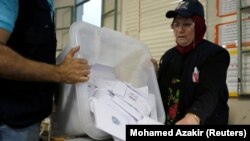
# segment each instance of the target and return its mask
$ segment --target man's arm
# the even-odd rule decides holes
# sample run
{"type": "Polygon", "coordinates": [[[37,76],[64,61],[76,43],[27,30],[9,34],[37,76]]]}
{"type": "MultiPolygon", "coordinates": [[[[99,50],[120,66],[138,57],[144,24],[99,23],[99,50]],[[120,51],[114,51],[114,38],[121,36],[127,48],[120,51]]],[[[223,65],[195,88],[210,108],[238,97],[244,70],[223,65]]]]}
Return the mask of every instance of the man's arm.
{"type": "Polygon", "coordinates": [[[71,49],[69,53],[67,55],[62,63],[58,65],[52,65],[40,62],[30,60],[23,57],[5,45],[8,40],[10,36],[10,34],[7,30],[0,29],[0,43],[1,41],[0,48],[0,77],[10,79],[16,80],[39,81],[46,81],[59,82],[68,83],[83,82],[88,80],[89,68],[89,67],[86,60],[84,59],[77,59],[73,58],[74,54],[80,49],[78,48],[80,47],[71,49]]]}

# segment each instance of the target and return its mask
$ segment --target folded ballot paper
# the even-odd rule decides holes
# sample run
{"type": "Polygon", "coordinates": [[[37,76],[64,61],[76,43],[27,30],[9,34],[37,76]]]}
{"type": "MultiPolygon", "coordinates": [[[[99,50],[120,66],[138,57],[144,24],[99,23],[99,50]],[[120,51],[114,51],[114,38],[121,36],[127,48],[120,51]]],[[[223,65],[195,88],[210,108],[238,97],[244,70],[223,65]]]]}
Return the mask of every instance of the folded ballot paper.
{"type": "Polygon", "coordinates": [[[73,84],[62,84],[60,93],[55,99],[56,111],[52,113],[51,117],[52,121],[52,136],[62,136],[71,137],[85,135],[85,134],[94,139],[101,140],[112,138],[115,140],[125,140],[125,125],[130,124],[162,124],[165,120],[165,115],[161,97],[159,90],[157,81],[149,50],[146,45],[137,40],[127,36],[119,32],[114,31],[107,28],[102,28],[83,22],[76,22],[71,25],[69,35],[69,43],[64,48],[57,59],[57,63],[61,63],[69,50],[74,47],[80,45],[80,50],[75,57],[81,57],[87,59],[91,68],[88,82],[73,84]]]}
{"type": "Polygon", "coordinates": [[[125,129],[126,125],[131,124],[163,124],[155,120],[157,115],[153,109],[155,109],[155,96],[148,93],[147,87],[140,88],[138,89],[134,88],[131,84],[124,83],[120,81],[114,81],[110,82],[109,80],[98,80],[99,82],[103,87],[99,87],[99,85],[96,85],[96,89],[94,94],[90,99],[91,111],[93,112],[95,119],[95,123],[96,127],[104,131],[121,140],[125,140],[125,129]],[[105,84],[114,84],[110,86],[105,86],[105,84]]]}

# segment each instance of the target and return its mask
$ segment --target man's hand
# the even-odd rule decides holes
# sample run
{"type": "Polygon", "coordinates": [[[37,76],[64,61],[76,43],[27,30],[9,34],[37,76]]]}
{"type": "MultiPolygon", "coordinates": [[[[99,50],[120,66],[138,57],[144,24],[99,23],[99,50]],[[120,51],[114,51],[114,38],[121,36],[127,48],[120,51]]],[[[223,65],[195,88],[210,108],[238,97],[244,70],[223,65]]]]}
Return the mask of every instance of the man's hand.
{"type": "Polygon", "coordinates": [[[74,54],[79,51],[80,47],[75,47],[77,48],[72,48],[66,56],[63,62],[59,65],[58,66],[59,74],[60,82],[66,83],[70,83],[83,82],[87,81],[89,78],[88,76],[90,72],[87,60],[85,59],[77,58],[73,58],[74,54]]]}

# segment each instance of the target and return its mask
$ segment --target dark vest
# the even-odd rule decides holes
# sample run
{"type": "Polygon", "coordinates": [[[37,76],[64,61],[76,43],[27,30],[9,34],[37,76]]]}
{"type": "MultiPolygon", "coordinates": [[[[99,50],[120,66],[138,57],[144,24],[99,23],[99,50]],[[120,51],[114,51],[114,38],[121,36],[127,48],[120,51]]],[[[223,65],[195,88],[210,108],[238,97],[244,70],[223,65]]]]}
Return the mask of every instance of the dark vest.
{"type": "MultiPolygon", "coordinates": [[[[183,67],[181,79],[182,83],[182,91],[186,94],[182,97],[180,97],[182,100],[181,107],[182,105],[182,110],[185,111],[193,104],[195,93],[197,93],[197,84],[193,82],[192,77],[191,77],[194,70],[194,67],[197,67],[200,71],[203,64],[204,64],[208,57],[210,57],[216,54],[216,53],[225,51],[226,50],[206,40],[204,40],[186,57],[185,62],[188,62],[183,67]]],[[[213,113],[210,118],[209,118],[204,122],[201,124],[223,124],[221,123],[227,124],[229,111],[227,103],[228,97],[228,89],[226,83],[224,85],[218,93],[220,95],[220,99],[224,101],[224,103],[218,103],[217,107],[213,113]]],[[[158,80],[162,97],[164,106],[165,109],[167,104],[165,99],[167,99],[167,90],[166,86],[164,86],[166,82],[165,77],[165,73],[172,70],[168,70],[168,63],[177,51],[175,47],[169,50],[162,56],[160,63],[159,75],[158,80]]]]}
{"type": "MultiPolygon", "coordinates": [[[[21,55],[32,60],[43,62],[51,64],[55,64],[56,44],[55,27],[52,21],[50,10],[47,0],[19,0],[19,11],[17,19],[15,23],[15,27],[6,45],[21,55]]],[[[57,89],[57,84],[49,82],[38,82],[16,81],[5,79],[0,79],[1,94],[0,95],[0,122],[16,128],[22,128],[42,120],[48,116],[51,112],[52,107],[53,95],[57,89]]]]}

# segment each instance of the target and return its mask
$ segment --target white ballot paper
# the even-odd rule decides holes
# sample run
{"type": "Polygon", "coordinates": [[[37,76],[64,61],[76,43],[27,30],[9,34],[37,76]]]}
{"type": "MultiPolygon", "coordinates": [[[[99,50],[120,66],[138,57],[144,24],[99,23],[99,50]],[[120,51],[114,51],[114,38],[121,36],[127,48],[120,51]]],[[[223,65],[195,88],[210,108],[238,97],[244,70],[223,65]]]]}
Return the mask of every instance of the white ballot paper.
{"type": "Polygon", "coordinates": [[[112,107],[101,102],[101,101],[94,98],[91,102],[93,107],[96,126],[96,127],[112,135],[120,139],[125,140],[125,134],[126,124],[136,124],[136,123],[135,119],[134,119],[126,113],[120,110],[114,106],[112,107]]]}
{"type": "Polygon", "coordinates": [[[91,109],[94,115],[96,127],[100,129],[118,139],[125,140],[125,132],[126,125],[131,124],[162,124],[154,120],[158,118],[157,117],[155,108],[155,98],[153,94],[148,94],[147,86],[137,89],[132,86],[133,85],[129,85],[117,80],[98,80],[97,88],[97,89],[93,95],[90,100],[91,109]],[[106,86],[107,82],[112,85],[106,86]]]}

